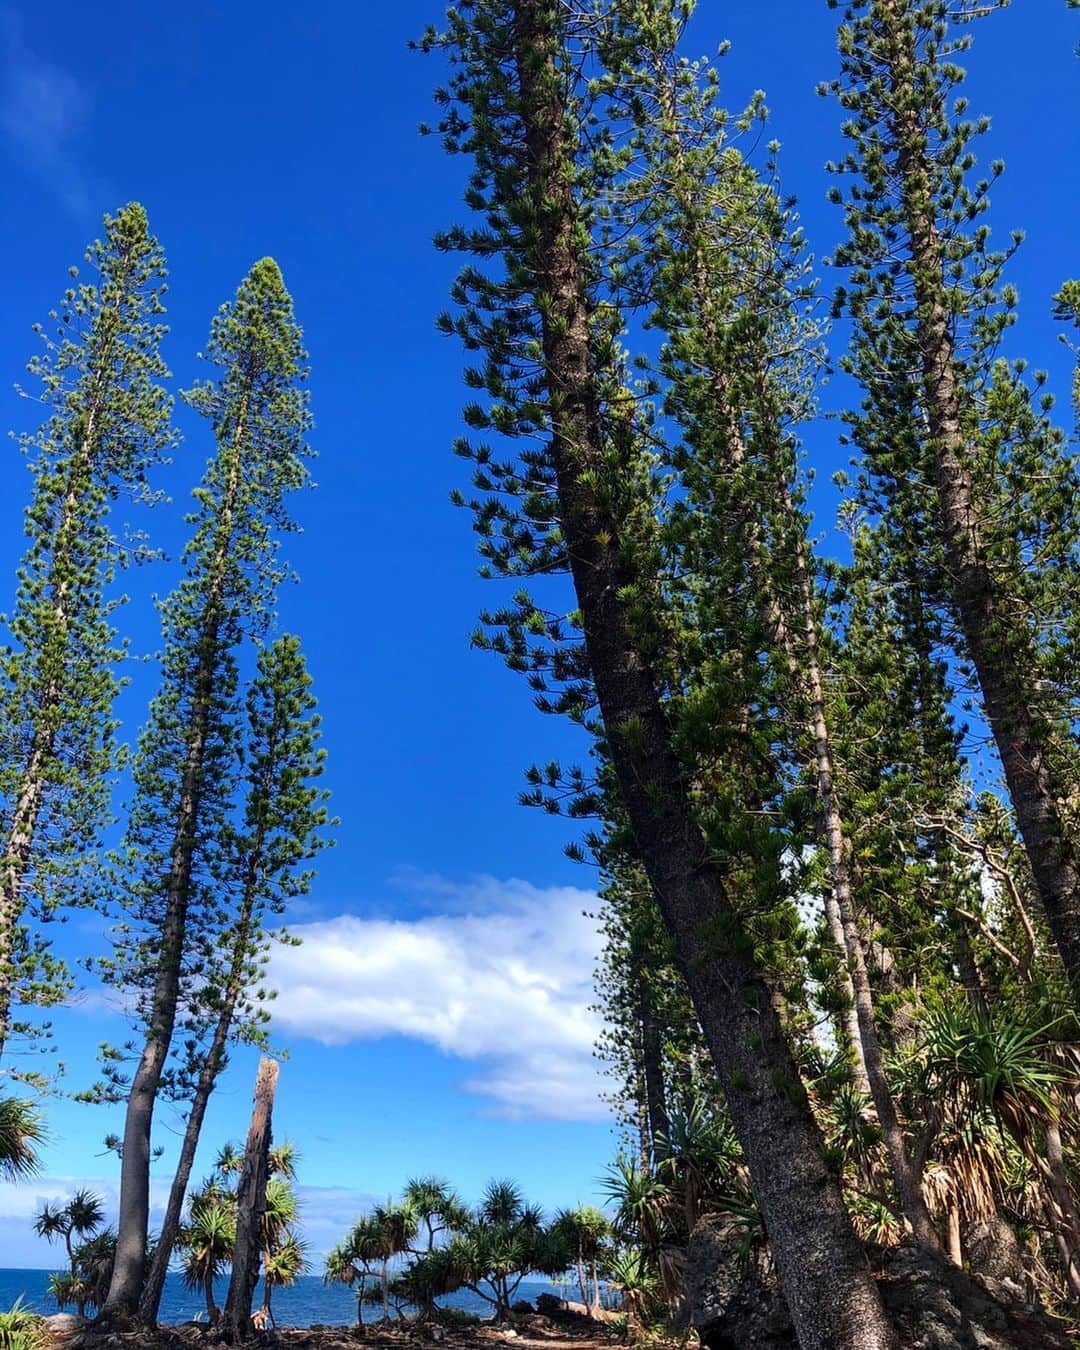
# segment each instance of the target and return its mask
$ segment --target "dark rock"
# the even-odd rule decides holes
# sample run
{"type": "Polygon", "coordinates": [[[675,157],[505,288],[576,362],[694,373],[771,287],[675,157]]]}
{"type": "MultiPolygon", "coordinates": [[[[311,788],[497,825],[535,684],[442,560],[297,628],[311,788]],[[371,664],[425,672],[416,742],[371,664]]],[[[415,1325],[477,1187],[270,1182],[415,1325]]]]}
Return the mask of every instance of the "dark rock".
{"type": "Polygon", "coordinates": [[[536,1312],[550,1316],[565,1312],[567,1306],[564,1300],[554,1295],[545,1292],[538,1295],[536,1299],[536,1312]]]}
{"type": "MultiPolygon", "coordinates": [[[[1070,1350],[1071,1342],[1059,1323],[1024,1302],[1014,1281],[988,1279],[982,1283],[934,1254],[905,1243],[900,1247],[876,1250],[875,1266],[882,1299],[904,1350],[1070,1350]]],[[[686,1255],[685,1279],[690,1321],[706,1350],[797,1350],[798,1343],[767,1251],[754,1249],[747,1259],[740,1259],[738,1247],[719,1219],[704,1219],[691,1236],[686,1255]]]]}
{"type": "Polygon", "coordinates": [[[885,1306],[903,1344],[913,1350],[1069,1350],[1074,1344],[1061,1325],[1040,1310],[1012,1297],[1005,1282],[996,1281],[994,1290],[936,1255],[907,1244],[884,1251],[879,1286],[885,1306]]]}
{"type": "Polygon", "coordinates": [[[1023,1259],[1023,1250],[1014,1230],[1000,1215],[995,1213],[965,1226],[962,1231],[963,1247],[967,1266],[974,1275],[998,1281],[1007,1281],[1018,1286],[1022,1292],[1028,1285],[1023,1259]]]}
{"type": "Polygon", "coordinates": [[[512,1312],[518,1314],[531,1314],[537,1311],[532,1303],[527,1300],[518,1300],[511,1307],[512,1312]]]}
{"type": "Polygon", "coordinates": [[[798,1342],[768,1253],[755,1248],[747,1260],[741,1259],[737,1244],[719,1219],[705,1218],[694,1231],[687,1248],[684,1276],[690,1324],[698,1331],[701,1344],[711,1350],[797,1350],[798,1342]]]}

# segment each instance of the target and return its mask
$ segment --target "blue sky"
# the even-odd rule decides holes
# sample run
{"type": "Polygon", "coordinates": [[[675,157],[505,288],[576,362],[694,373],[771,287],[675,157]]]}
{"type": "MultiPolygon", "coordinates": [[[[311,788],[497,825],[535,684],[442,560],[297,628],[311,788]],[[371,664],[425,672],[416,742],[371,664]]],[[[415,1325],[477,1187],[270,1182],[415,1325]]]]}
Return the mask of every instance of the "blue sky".
{"type": "MultiPolygon", "coordinates": [[[[47,7],[0,0],[0,240],[6,260],[0,342],[0,427],[27,430],[36,410],[12,391],[33,348],[30,328],[53,304],[105,210],[134,197],[146,204],[172,270],[167,355],[179,388],[191,382],[210,317],[254,259],[269,252],[281,263],[311,350],[318,489],[295,504],[305,531],[289,548],[303,582],[281,596],[281,627],[303,635],[322,705],[339,836],[297,921],[307,943],[279,963],[279,1036],[292,1050],[281,1079],[278,1131],[299,1141],[312,1245],[325,1250],[363,1203],[422,1171],[442,1172],[472,1198],[489,1175],[510,1174],[547,1206],[599,1198],[596,1182],[616,1143],[598,1100],[589,983],[596,937],[586,918],[592,874],[562,857],[565,828],[514,803],[526,764],[580,753],[572,731],[531,711],[526,690],[492,660],[468,651],[468,633],[491,592],[476,577],[468,519],[447,504],[462,469],[448,449],[460,429],[460,353],[434,330],[454,265],[430,246],[434,232],[460,216],[463,166],[417,135],[440,67],[405,47],[440,11],[429,1],[243,5],[197,0],[180,7],[118,0],[105,9],[59,0],[47,7]]],[[[1076,270],[1078,24],[1061,0],[1030,0],[978,26],[969,87],[974,108],[995,118],[987,149],[1010,166],[993,199],[996,230],[1025,226],[1029,239],[1014,268],[1024,318],[1010,340],[1067,391],[1068,360],[1049,316],[1049,295],[1076,270]]],[[[813,252],[827,256],[842,225],[825,198],[824,161],[840,151],[837,108],[813,92],[835,69],[833,15],[818,0],[703,0],[690,43],[705,52],[730,37],[724,87],[731,107],[765,87],[788,188],[797,194],[813,252]]],[[[99,1141],[120,1124],[119,1108],[90,1108],[59,1099],[48,1105],[53,1138],[38,1182],[0,1189],[0,1264],[49,1264],[49,1251],[27,1238],[27,1220],[40,1201],[87,1179],[111,1195],[115,1168],[99,1141]]],[[[94,1045],[122,1031],[117,1012],[92,992],[56,1019],[72,1090],[91,1078],[94,1045]]],[[[146,523],[175,555],[185,498],[209,451],[201,426],[178,414],[187,441],[160,481],[175,499],[146,523]]],[[[10,596],[27,478],[14,446],[0,460],[0,598],[10,596]]],[[[238,1053],[213,1106],[205,1133],[210,1146],[243,1133],[254,1061],[238,1053]]],[[[121,620],[137,651],[152,653],[158,638],[150,592],[167,590],[175,573],[164,566],[130,578],[132,601],[121,620]]],[[[119,711],[134,736],[155,672],[138,664],[119,711]]],[[[810,442],[822,478],[842,463],[834,424],[822,421],[810,442]]],[[[60,935],[74,953],[100,942],[100,922],[80,915],[60,935]]],[[[166,1186],[177,1118],[162,1111],[160,1187],[166,1186]]],[[[826,525],[833,497],[823,486],[817,504],[826,525]]]]}

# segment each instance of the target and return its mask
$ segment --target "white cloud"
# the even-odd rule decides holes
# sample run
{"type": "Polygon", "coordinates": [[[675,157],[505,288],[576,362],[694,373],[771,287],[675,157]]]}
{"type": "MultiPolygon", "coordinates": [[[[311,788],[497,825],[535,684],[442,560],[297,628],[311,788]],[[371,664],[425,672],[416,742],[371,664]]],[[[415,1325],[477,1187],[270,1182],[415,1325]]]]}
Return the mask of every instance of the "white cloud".
{"type": "Polygon", "coordinates": [[[90,104],[88,93],[74,75],[38,55],[27,44],[19,16],[11,9],[0,9],[0,44],[2,48],[2,91],[0,95],[0,128],[31,169],[45,180],[70,209],[78,214],[87,210],[88,194],[83,176],[72,156],[72,142],[86,122],[90,104]]]}
{"type": "Polygon", "coordinates": [[[538,888],[524,881],[482,877],[462,886],[440,878],[409,875],[404,881],[416,906],[441,910],[410,921],[345,915],[293,927],[303,945],[279,949],[272,960],[271,983],[280,991],[274,1009],[276,1023],[286,1031],[333,1045],[393,1035],[413,1037],[478,1066],[463,1088],[491,1099],[496,1114],[521,1118],[601,1120],[608,1114],[599,1099],[601,1083],[592,1052],[600,1024],[593,1003],[592,973],[601,942],[596,923],[583,912],[596,907],[595,895],[572,887],[538,888]]]}

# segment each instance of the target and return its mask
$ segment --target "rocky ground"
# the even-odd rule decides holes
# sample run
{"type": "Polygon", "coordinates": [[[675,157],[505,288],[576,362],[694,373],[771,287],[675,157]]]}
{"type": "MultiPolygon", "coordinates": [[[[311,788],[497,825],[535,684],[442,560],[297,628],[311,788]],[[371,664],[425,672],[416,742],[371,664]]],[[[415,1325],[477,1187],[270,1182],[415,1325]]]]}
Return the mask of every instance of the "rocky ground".
{"type": "MultiPolygon", "coordinates": [[[[885,1306],[904,1350],[1075,1350],[1078,1329],[1027,1301],[1023,1288],[1008,1279],[971,1275],[906,1243],[897,1247],[867,1251],[885,1306]]],[[[721,1221],[704,1220],[691,1238],[685,1273],[692,1320],[703,1350],[798,1350],[798,1342],[772,1266],[765,1253],[755,1252],[747,1262],[741,1259],[721,1221]]]]}
{"type": "MultiPolygon", "coordinates": [[[[314,1327],[303,1329],[284,1328],[253,1334],[250,1345],[294,1350],[355,1350],[362,1345],[371,1350],[501,1350],[612,1350],[617,1340],[616,1330],[607,1322],[593,1320],[573,1311],[555,1317],[533,1313],[516,1315],[510,1327],[475,1326],[463,1328],[421,1327],[398,1330],[381,1327],[314,1327]]],[[[220,1345],[219,1336],[209,1325],[193,1323],[146,1332],[114,1332],[104,1335],[96,1334],[91,1326],[74,1317],[61,1316],[47,1319],[45,1350],[149,1350],[154,1347],[191,1350],[220,1345]]]]}

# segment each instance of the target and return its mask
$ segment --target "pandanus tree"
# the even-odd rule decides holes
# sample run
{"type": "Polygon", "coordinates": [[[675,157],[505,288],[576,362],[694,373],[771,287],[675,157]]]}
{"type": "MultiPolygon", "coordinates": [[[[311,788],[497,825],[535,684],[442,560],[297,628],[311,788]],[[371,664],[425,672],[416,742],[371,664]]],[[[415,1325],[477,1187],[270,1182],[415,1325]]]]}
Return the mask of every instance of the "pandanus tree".
{"type": "Polygon", "coordinates": [[[30,1029],[13,1021],[19,1004],[49,1006],[65,996],[70,980],[39,926],[67,903],[89,901],[83,855],[96,846],[109,816],[109,794],[117,753],[111,709],[121,682],[116,669],[126,650],[111,622],[120,597],[113,587],[117,569],[141,550],[123,545],[110,516],[117,498],[149,499],[147,472],[172,448],[171,402],[161,386],[167,372],[159,351],[164,328],[165,261],[142,207],[133,202],[105,220],[104,236],[87,250],[89,278],[71,286],[47,326],[37,327],[44,348],[28,367],[51,414],[35,434],[24,438],[23,449],[32,458],[33,494],[24,519],[28,540],[0,663],[0,1054],[14,1031],[30,1029]]]}
{"type": "MultiPolygon", "coordinates": [[[[209,1319],[216,1323],[222,1315],[215,1301],[214,1280],[224,1274],[234,1260],[237,1234],[237,1179],[242,1170],[243,1157],[231,1142],[219,1150],[212,1174],[188,1200],[188,1217],[176,1233],[176,1244],[182,1253],[184,1278],[190,1288],[203,1290],[209,1319]]],[[[300,1201],[295,1189],[295,1166],[299,1155],[291,1141],[284,1141],[270,1150],[265,1202],[259,1232],[259,1264],[263,1273],[264,1293],[260,1314],[269,1322],[272,1318],[272,1289],[293,1283],[307,1267],[306,1247],[296,1230],[300,1201]]]]}
{"type": "Polygon", "coordinates": [[[35,1219],[34,1232],[50,1241],[63,1240],[68,1259],[68,1271],[55,1273],[50,1277],[49,1292],[61,1309],[70,1304],[74,1305],[79,1316],[84,1316],[88,1305],[99,1306],[104,1296],[100,1281],[101,1253],[108,1250],[111,1265],[113,1233],[98,1233],[104,1221],[104,1209],[100,1197],[85,1189],[80,1189],[63,1205],[45,1204],[35,1219]]]}
{"type": "Polygon", "coordinates": [[[745,1152],[798,1335],[804,1346],[891,1346],[892,1333],[849,1219],[751,937],[734,899],[726,864],[710,849],[692,790],[692,731],[669,694],[677,667],[657,554],[657,489],[649,448],[619,352],[620,319],[598,292],[590,238],[589,175],[607,171],[586,152],[589,89],[578,79],[573,44],[587,39],[591,25],[554,0],[479,0],[449,12],[446,34],[428,39],[447,53],[454,67],[441,126],[448,148],[468,150],[474,165],[469,200],[482,215],[475,228],[449,231],[442,243],[472,255],[455,288],[458,311],[444,323],[481,357],[467,379],[488,401],[468,408],[469,424],[525,446],[503,462],[485,444],[458,447],[476,461],[476,517],[482,551],[492,572],[511,578],[570,571],[580,632],[523,593],[492,618],[488,640],[543,691],[552,680],[561,690],[549,703],[602,733],[637,852],[655,894],[724,1089],[735,1131],[745,1152]]]}
{"type": "Polygon", "coordinates": [[[490,1182],[480,1203],[465,1223],[460,1224],[446,1243],[419,1257],[410,1272],[410,1283],[429,1289],[432,1297],[466,1287],[488,1303],[499,1322],[509,1316],[515,1293],[522,1282],[530,1273],[561,1274],[573,1259],[562,1232],[545,1227],[540,1209],[527,1203],[516,1184],[504,1180],[490,1182]]]}
{"type": "Polygon", "coordinates": [[[11,1181],[32,1176],[40,1167],[38,1149],[47,1137],[43,1118],[39,1109],[31,1103],[17,1098],[2,1098],[0,1102],[0,1174],[11,1181]]]}
{"type": "Polygon", "coordinates": [[[104,1222],[104,1210],[101,1198],[86,1189],[80,1189],[63,1205],[45,1204],[35,1219],[34,1229],[37,1234],[50,1242],[62,1239],[67,1254],[70,1271],[74,1276],[76,1260],[76,1247],[94,1235],[104,1222]]]}
{"type": "Polygon", "coordinates": [[[182,1255],[182,1273],[186,1287],[203,1293],[209,1322],[216,1323],[221,1315],[215,1299],[214,1281],[225,1273],[232,1258],[236,1234],[235,1212],[229,1196],[220,1187],[210,1184],[190,1198],[188,1219],[177,1234],[177,1243],[182,1255]]]}
{"type": "Polygon", "coordinates": [[[261,1315],[272,1324],[272,1292],[274,1288],[292,1284],[307,1269],[306,1246],[297,1233],[295,1227],[299,1214],[299,1198],[294,1187],[292,1167],[294,1155],[290,1154],[286,1166],[275,1169],[273,1156],[269,1164],[273,1173],[268,1180],[261,1224],[263,1278],[264,1288],[261,1315]]]}
{"type": "Polygon", "coordinates": [[[393,1260],[409,1251],[418,1231],[418,1218],[410,1207],[389,1201],[384,1205],[376,1206],[370,1213],[361,1217],[353,1227],[345,1241],[335,1251],[333,1266],[334,1279],[346,1274],[348,1283],[359,1282],[358,1306],[365,1302],[364,1289],[367,1279],[377,1271],[381,1293],[383,1321],[388,1321],[390,1314],[390,1271],[393,1260]]]}
{"type": "Polygon", "coordinates": [[[412,1213],[418,1224],[417,1237],[422,1239],[421,1251],[431,1252],[441,1235],[451,1231],[468,1219],[468,1209],[454,1189],[442,1178],[429,1176],[410,1179],[406,1184],[402,1197],[402,1207],[412,1213]]]}
{"type": "Polygon", "coordinates": [[[277,554],[282,533],[293,528],[286,504],[289,493],[305,485],[308,425],[305,358],[290,296],[275,262],[260,260],[212,322],[207,356],[216,374],[184,396],[211,427],[218,446],[197,492],[184,579],[162,605],[165,639],[162,683],[140,741],[133,772],[135,788],[118,879],[125,905],[114,954],[102,971],[136,1003],[144,1040],[127,1093],[117,1259],[105,1316],[128,1319],[138,1312],[148,1225],[150,1137],[154,1107],[173,1045],[179,1008],[198,1002],[207,950],[223,921],[218,878],[229,857],[228,817],[238,779],[239,726],[237,656],[244,643],[261,637],[273,614],[277,587],[287,572],[277,554]]]}
{"type": "Polygon", "coordinates": [[[600,1306],[600,1287],[599,1268],[606,1249],[605,1244],[611,1233],[611,1225],[606,1215],[592,1206],[581,1206],[558,1211],[551,1225],[557,1241],[561,1242],[572,1257],[582,1302],[588,1310],[593,1310],[600,1306]]]}
{"type": "Polygon", "coordinates": [[[52,1274],[49,1281],[49,1293],[56,1301],[60,1310],[72,1304],[81,1317],[90,1309],[99,1309],[104,1305],[110,1282],[116,1250],[116,1233],[110,1229],[106,1229],[80,1243],[74,1250],[71,1270],[52,1274]]]}
{"type": "Polygon", "coordinates": [[[332,1247],[325,1257],[323,1275],[324,1284],[340,1284],[356,1289],[358,1325],[363,1325],[363,1307],[367,1281],[370,1277],[371,1273],[367,1263],[361,1260],[350,1250],[348,1239],[332,1247]]]}

